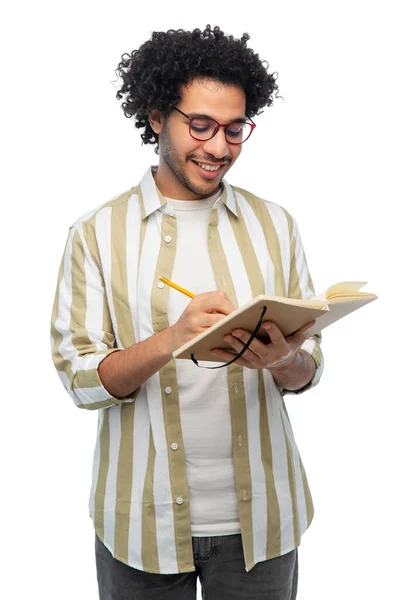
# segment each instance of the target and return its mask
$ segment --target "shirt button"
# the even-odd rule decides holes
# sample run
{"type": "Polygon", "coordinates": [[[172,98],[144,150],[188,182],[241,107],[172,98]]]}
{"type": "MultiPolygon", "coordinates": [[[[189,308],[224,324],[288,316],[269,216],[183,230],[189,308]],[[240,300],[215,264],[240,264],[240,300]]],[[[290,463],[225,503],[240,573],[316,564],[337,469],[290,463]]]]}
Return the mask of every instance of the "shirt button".
{"type": "Polygon", "coordinates": [[[172,241],[172,237],[168,235],[166,237],[165,235],[164,241],[168,243],[172,241]]]}
{"type": "Polygon", "coordinates": [[[168,386],[168,387],[165,388],[165,393],[170,394],[172,392],[172,388],[168,386]]]}
{"type": "Polygon", "coordinates": [[[179,497],[177,498],[176,499],[176,503],[180,505],[183,503],[183,498],[179,497]]]}
{"type": "Polygon", "coordinates": [[[177,450],[178,448],[178,444],[176,443],[172,443],[171,446],[172,450],[177,450]]]}
{"type": "Polygon", "coordinates": [[[157,285],[159,289],[160,287],[160,289],[164,288],[164,284],[163,282],[159,282],[157,285]]]}

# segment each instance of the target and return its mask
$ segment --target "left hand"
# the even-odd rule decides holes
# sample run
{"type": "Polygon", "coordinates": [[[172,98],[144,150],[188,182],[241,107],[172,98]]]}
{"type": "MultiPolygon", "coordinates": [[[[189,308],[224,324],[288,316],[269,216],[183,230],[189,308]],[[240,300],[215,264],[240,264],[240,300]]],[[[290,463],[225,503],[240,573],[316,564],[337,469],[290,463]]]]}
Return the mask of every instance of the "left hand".
{"type": "MultiPolygon", "coordinates": [[[[267,321],[262,324],[261,329],[267,331],[271,341],[268,345],[255,338],[252,342],[241,358],[236,361],[236,364],[252,369],[260,369],[265,368],[278,371],[283,370],[296,361],[297,355],[302,345],[307,338],[309,329],[315,324],[315,319],[305,325],[289,336],[285,338],[277,325],[271,322],[267,321]]],[[[224,339],[229,342],[238,355],[252,334],[247,331],[242,329],[235,329],[231,335],[224,336],[224,339]]],[[[211,353],[220,357],[227,362],[232,359],[232,353],[222,349],[213,349],[211,353]]]]}

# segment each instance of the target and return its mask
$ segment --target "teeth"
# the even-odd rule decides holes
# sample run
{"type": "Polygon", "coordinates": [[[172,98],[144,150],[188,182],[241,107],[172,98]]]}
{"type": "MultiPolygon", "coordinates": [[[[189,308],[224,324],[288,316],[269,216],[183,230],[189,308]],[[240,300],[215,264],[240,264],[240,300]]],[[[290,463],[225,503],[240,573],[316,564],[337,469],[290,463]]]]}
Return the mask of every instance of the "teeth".
{"type": "Polygon", "coordinates": [[[220,165],[216,166],[217,167],[212,167],[212,166],[199,163],[195,163],[197,164],[202,168],[209,171],[215,171],[220,168],[220,165]]]}

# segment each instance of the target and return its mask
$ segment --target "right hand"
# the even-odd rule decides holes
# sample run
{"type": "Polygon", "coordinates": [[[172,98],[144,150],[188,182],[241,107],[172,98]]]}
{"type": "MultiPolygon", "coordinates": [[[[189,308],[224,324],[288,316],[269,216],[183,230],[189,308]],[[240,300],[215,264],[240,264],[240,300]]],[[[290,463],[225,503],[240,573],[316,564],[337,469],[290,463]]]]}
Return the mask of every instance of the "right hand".
{"type": "Polygon", "coordinates": [[[208,328],[222,319],[236,308],[231,302],[224,291],[218,290],[219,291],[208,292],[195,295],[177,321],[171,328],[173,351],[177,349],[208,328]]]}

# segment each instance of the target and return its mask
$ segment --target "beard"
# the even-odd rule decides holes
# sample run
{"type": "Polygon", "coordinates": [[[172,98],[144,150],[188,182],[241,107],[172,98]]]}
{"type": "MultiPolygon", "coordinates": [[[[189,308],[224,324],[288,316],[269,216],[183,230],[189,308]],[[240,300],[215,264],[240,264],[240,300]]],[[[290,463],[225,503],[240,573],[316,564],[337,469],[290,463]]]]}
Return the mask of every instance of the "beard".
{"type": "MultiPolygon", "coordinates": [[[[194,194],[205,197],[210,196],[217,192],[221,184],[217,182],[215,188],[209,188],[214,182],[211,181],[207,184],[203,185],[193,182],[187,174],[186,165],[178,156],[170,136],[167,123],[165,123],[162,134],[162,142],[160,145],[160,159],[162,159],[166,165],[183,187],[194,194]]],[[[187,162],[188,162],[192,159],[199,160],[197,157],[188,155],[187,162]]],[[[215,162],[215,157],[205,159],[211,162],[215,162]]]]}

